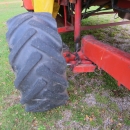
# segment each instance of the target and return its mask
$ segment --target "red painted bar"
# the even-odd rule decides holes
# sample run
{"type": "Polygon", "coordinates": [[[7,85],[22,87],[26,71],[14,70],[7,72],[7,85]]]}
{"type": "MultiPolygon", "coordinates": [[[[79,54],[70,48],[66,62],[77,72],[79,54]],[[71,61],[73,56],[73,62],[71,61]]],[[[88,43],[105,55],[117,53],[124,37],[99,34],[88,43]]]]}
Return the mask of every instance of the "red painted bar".
{"type": "Polygon", "coordinates": [[[105,24],[93,25],[85,26],[81,26],[81,30],[83,31],[84,30],[96,29],[103,28],[111,26],[115,26],[119,25],[130,24],[130,21],[125,21],[121,22],[118,22],[105,24]]]}
{"type": "Polygon", "coordinates": [[[59,27],[58,30],[59,34],[60,33],[73,32],[74,31],[74,27],[72,26],[67,26],[65,27],[59,27]]]}
{"type": "Polygon", "coordinates": [[[73,73],[84,73],[87,72],[85,73],[90,72],[94,72],[96,67],[95,65],[91,64],[80,64],[76,66],[73,68],[73,73]]]}
{"type": "MultiPolygon", "coordinates": [[[[81,31],[83,31],[93,29],[106,28],[104,27],[114,26],[128,24],[130,24],[130,21],[122,21],[124,22],[119,22],[104,24],[96,25],[82,26],[81,27],[81,31]]],[[[58,31],[59,33],[72,32],[74,31],[74,27],[71,25],[72,26],[60,27],[59,26],[58,31]]]]}
{"type": "Polygon", "coordinates": [[[82,40],[82,47],[81,49],[84,55],[94,63],[100,68],[107,72],[109,74],[118,81],[118,83],[123,85],[128,89],[130,90],[130,54],[122,51],[116,48],[109,45],[103,43],[97,40],[92,36],[84,36],[82,40]]]}
{"type": "Polygon", "coordinates": [[[23,0],[24,8],[28,10],[33,10],[34,8],[33,7],[32,0],[23,0]]]}
{"type": "Polygon", "coordinates": [[[77,0],[77,3],[75,5],[75,20],[74,33],[74,42],[76,43],[80,43],[80,39],[81,27],[81,12],[82,8],[81,10],[82,6],[81,5],[82,1],[81,0],[77,0]]]}

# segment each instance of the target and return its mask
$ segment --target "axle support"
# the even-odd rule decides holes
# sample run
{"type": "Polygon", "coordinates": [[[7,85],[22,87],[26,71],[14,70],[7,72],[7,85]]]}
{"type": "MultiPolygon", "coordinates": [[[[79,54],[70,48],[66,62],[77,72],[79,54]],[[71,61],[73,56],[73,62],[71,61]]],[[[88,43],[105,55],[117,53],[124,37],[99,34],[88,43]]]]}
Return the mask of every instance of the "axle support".
{"type": "Polygon", "coordinates": [[[71,68],[74,73],[79,73],[90,72],[94,72],[96,67],[94,64],[83,55],[82,51],[77,52],[73,53],[72,53],[68,51],[67,51],[63,53],[63,55],[67,63],[71,68]]]}
{"type": "Polygon", "coordinates": [[[99,70],[100,68],[102,69],[112,76],[112,77],[118,81],[118,85],[123,85],[130,90],[130,58],[130,54],[126,52],[124,52],[116,48],[106,44],[104,44],[101,42],[97,40],[92,36],[84,36],[82,40],[82,51],[85,57],[87,57],[89,59],[98,66],[99,70]]]}
{"type": "Polygon", "coordinates": [[[118,81],[118,86],[123,85],[128,89],[130,90],[130,80],[129,82],[130,76],[130,54],[122,51],[116,48],[101,42],[97,40],[92,36],[87,35],[89,36],[83,36],[81,43],[81,50],[78,52],[73,53],[69,52],[68,51],[63,53],[63,55],[66,61],[70,66],[71,67],[73,72],[75,73],[79,73],[94,72],[97,64],[99,69],[101,69],[105,71],[110,75],[116,80],[118,81]]]}

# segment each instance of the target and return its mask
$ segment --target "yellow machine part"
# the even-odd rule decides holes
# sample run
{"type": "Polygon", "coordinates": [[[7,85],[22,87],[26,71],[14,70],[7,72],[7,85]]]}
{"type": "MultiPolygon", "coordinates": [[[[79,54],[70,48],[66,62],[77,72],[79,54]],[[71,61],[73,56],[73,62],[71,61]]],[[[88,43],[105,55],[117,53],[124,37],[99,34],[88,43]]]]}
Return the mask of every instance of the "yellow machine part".
{"type": "Polygon", "coordinates": [[[56,2],[53,1],[55,0],[33,0],[34,10],[34,12],[47,12],[52,14],[55,19],[57,15],[60,7],[58,3],[56,2]]]}

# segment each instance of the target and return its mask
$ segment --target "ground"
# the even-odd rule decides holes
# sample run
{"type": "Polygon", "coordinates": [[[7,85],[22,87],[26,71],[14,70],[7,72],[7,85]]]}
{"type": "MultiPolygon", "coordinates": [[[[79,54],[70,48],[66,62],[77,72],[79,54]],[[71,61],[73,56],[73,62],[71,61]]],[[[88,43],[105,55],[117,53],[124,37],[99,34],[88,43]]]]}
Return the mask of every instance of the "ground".
{"type": "MultiPolygon", "coordinates": [[[[11,68],[8,62],[9,51],[5,36],[7,30],[6,25],[6,21],[10,18],[16,15],[27,11],[20,7],[20,3],[15,0],[0,0],[0,3],[6,2],[4,4],[0,4],[0,128],[2,130],[64,130],[130,130],[130,92],[122,86],[118,87],[115,80],[103,71],[95,70],[97,72],[93,73],[74,75],[68,67],[67,71],[67,75],[69,83],[68,91],[70,98],[67,104],[47,112],[39,113],[26,113],[24,110],[24,106],[21,106],[19,102],[20,96],[19,92],[16,89],[15,91],[13,82],[15,77],[11,68]]],[[[108,27],[109,28],[91,30],[82,32],[82,36],[89,34],[94,35],[97,39],[114,46],[119,48],[125,51],[130,52],[130,25],[122,25],[124,26],[108,27]]],[[[100,16],[95,16],[81,22],[84,26],[85,24],[89,25],[98,24],[110,22],[115,21],[121,21],[121,19],[114,19],[114,15],[104,15],[100,16]]],[[[62,38],[65,43],[73,50],[73,33],[66,34],[62,34],[62,38]]]]}

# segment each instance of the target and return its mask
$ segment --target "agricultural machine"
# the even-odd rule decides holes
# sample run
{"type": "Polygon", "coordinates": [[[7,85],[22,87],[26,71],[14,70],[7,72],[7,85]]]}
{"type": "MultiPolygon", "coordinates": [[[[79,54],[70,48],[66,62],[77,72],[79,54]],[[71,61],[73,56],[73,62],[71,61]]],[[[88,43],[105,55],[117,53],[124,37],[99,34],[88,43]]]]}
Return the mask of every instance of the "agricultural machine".
{"type": "Polygon", "coordinates": [[[68,84],[66,76],[66,68],[68,64],[74,73],[81,73],[94,72],[96,67],[105,71],[113,77],[117,81],[119,85],[123,85],[128,89],[130,89],[130,54],[127,53],[96,40],[93,36],[89,35],[82,38],[80,34],[82,30],[94,29],[118,25],[126,24],[130,24],[130,4],[130,0],[23,0],[23,6],[28,12],[14,17],[7,22],[8,27],[8,31],[6,35],[10,50],[9,61],[14,72],[15,72],[16,78],[14,83],[16,88],[21,92],[21,104],[25,104],[26,111],[30,112],[39,112],[46,111],[61,105],[65,104],[69,97],[67,91],[68,84]],[[88,16],[107,14],[111,14],[116,12],[118,16],[123,19],[128,19],[127,21],[112,23],[96,25],[88,26],[81,26],[81,20],[90,17],[88,16]],[[58,34],[67,32],[74,32],[74,42],[75,52],[70,52],[68,48],[62,41],[61,36],[58,34]],[[90,11],[88,9],[92,6],[98,6],[98,8],[90,11]]]}

